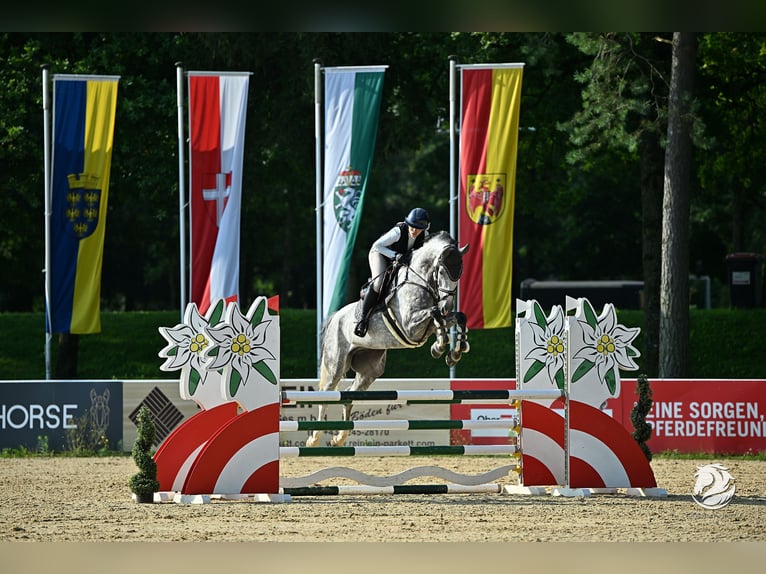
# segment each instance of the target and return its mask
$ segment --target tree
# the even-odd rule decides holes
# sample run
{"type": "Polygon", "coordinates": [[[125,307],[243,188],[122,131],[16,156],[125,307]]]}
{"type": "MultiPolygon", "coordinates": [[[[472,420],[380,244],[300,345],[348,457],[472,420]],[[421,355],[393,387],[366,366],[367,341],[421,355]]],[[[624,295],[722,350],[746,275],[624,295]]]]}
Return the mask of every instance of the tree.
{"type": "MultiPolygon", "coordinates": [[[[571,130],[570,140],[576,147],[569,153],[569,162],[579,164],[603,154],[608,150],[623,150],[619,159],[623,164],[638,163],[641,213],[641,255],[644,285],[643,367],[650,377],[657,374],[659,366],[662,191],[662,157],[661,136],[666,118],[668,49],[653,33],[580,33],[569,35],[568,40],[592,58],[590,65],[576,76],[583,85],[583,106],[570,121],[561,125],[563,129],[571,130]]],[[[624,195],[620,198],[628,205],[635,202],[624,195]]]]}
{"type": "Polygon", "coordinates": [[[665,163],[662,238],[663,250],[660,301],[660,378],[679,378],[687,375],[689,346],[689,229],[691,166],[692,89],[694,77],[696,46],[696,36],[691,33],[676,32],[673,36],[672,64],[665,163]]]}
{"type": "Polygon", "coordinates": [[[766,175],[762,167],[766,161],[766,65],[766,36],[762,33],[716,33],[700,35],[698,50],[698,86],[695,90],[700,107],[699,112],[706,126],[707,142],[697,164],[701,187],[691,206],[693,264],[697,264],[708,273],[712,271],[724,276],[724,255],[728,252],[745,251],[764,252],[766,248],[765,203],[766,175]]]}

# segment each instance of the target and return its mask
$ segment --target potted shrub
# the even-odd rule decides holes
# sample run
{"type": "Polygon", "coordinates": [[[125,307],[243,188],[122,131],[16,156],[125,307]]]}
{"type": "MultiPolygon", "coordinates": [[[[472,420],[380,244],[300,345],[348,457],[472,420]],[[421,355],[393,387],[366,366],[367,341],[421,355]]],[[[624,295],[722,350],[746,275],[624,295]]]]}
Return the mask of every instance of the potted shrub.
{"type": "Polygon", "coordinates": [[[159,490],[159,482],[157,478],[157,465],[152,455],[152,451],[155,437],[155,427],[149,409],[142,405],[137,416],[138,428],[137,438],[132,449],[132,456],[139,469],[138,473],[134,474],[129,481],[130,488],[136,497],[136,502],[143,503],[152,503],[154,499],[154,493],[159,490]]]}

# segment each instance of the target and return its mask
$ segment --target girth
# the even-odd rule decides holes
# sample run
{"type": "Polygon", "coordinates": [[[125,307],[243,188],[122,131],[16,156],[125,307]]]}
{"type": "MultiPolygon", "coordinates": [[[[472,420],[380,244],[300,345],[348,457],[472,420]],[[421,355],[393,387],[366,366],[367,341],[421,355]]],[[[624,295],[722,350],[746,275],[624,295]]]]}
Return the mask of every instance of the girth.
{"type": "Polygon", "coordinates": [[[390,308],[387,304],[385,308],[385,313],[382,314],[382,318],[384,323],[391,334],[399,343],[406,347],[413,348],[422,346],[425,340],[418,342],[411,339],[407,336],[390,308]]]}

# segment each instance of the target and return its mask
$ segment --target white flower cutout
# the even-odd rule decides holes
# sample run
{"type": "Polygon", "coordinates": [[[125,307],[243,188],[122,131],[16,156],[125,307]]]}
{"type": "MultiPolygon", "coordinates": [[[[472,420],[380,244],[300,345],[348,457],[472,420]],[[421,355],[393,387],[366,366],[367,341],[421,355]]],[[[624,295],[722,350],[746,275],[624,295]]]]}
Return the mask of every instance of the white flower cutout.
{"type": "Polygon", "coordinates": [[[265,347],[267,331],[271,321],[263,319],[266,313],[266,300],[255,308],[252,319],[244,316],[237,305],[231,305],[226,322],[214,327],[208,327],[206,331],[213,345],[207,352],[208,360],[205,366],[209,371],[231,367],[223,374],[228,380],[230,396],[235,396],[238,388],[252,378],[253,369],[274,385],[279,384],[273,372],[265,363],[264,360],[275,360],[273,353],[265,347]]]}
{"type": "Polygon", "coordinates": [[[565,326],[563,311],[560,305],[554,306],[550,316],[546,318],[539,304],[535,301],[533,305],[534,320],[530,320],[528,324],[532,331],[534,346],[524,358],[533,361],[529,369],[524,373],[523,382],[527,383],[545,369],[549,378],[558,388],[563,389],[565,384],[564,368],[566,355],[565,326]]]}
{"type": "Polygon", "coordinates": [[[574,356],[574,360],[582,360],[572,376],[572,383],[576,382],[595,367],[598,380],[606,384],[610,393],[614,394],[616,389],[617,369],[628,370],[635,370],[639,368],[633,359],[640,356],[639,351],[630,344],[639,334],[640,328],[628,328],[618,324],[615,310],[613,305],[607,305],[602,317],[597,317],[590,303],[585,299],[583,307],[585,320],[577,319],[581,325],[585,346],[574,356]]]}
{"type": "Polygon", "coordinates": [[[158,353],[160,357],[166,359],[159,369],[165,371],[181,370],[188,368],[189,384],[189,394],[194,395],[199,384],[204,384],[207,374],[205,367],[207,359],[206,353],[211,343],[205,331],[209,324],[218,322],[224,310],[223,301],[209,310],[208,317],[203,317],[199,312],[195,303],[190,303],[187,307],[184,318],[186,322],[172,328],[160,327],[159,331],[169,344],[158,353]]]}

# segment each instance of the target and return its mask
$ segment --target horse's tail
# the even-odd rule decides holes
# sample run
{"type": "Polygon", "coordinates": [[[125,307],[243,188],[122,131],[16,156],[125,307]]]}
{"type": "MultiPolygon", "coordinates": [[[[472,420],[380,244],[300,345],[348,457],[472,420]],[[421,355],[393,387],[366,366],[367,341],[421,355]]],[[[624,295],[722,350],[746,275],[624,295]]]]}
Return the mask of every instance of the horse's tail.
{"type": "Polygon", "coordinates": [[[320,333],[320,359],[322,354],[324,356],[325,338],[327,327],[335,314],[338,312],[336,310],[326,318],[321,326],[320,333]]]}

